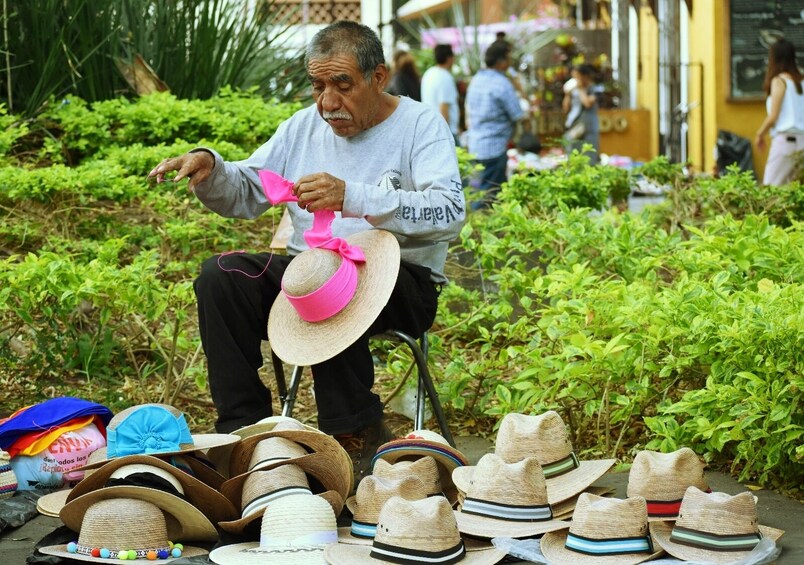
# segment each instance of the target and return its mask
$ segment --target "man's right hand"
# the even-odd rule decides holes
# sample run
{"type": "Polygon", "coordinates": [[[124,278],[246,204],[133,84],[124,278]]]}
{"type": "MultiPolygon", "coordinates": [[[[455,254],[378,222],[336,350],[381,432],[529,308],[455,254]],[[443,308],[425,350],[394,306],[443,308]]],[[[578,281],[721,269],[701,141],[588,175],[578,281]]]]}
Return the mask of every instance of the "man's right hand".
{"type": "Polygon", "coordinates": [[[185,178],[189,178],[188,188],[193,190],[197,184],[207,179],[210,175],[215,165],[215,161],[213,155],[206,151],[189,152],[179,157],[165,159],[148,174],[148,178],[156,178],[157,183],[165,182],[167,180],[171,180],[177,182],[185,178]],[[171,179],[166,179],[165,174],[172,171],[177,171],[177,174],[171,179]]]}

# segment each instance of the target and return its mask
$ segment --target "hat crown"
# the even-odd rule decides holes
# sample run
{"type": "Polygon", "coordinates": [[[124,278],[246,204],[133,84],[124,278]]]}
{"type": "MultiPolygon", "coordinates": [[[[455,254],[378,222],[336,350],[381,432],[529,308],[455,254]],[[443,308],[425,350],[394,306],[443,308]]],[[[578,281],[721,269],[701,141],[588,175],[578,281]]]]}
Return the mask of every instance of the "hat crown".
{"type": "Polygon", "coordinates": [[[329,503],[321,497],[308,494],[295,494],[280,498],[270,504],[263,515],[261,525],[260,547],[306,547],[337,541],[337,527],[335,514],[329,503]]]}
{"type": "Polygon", "coordinates": [[[574,535],[596,540],[635,537],[642,537],[648,535],[648,522],[647,507],[645,499],[641,497],[631,497],[626,499],[606,498],[583,492],[578,499],[569,530],[574,535]]]}
{"type": "Polygon", "coordinates": [[[89,507],[83,517],[78,540],[79,545],[92,548],[106,548],[111,550],[164,547],[168,545],[167,529],[164,513],[156,506],[144,500],[124,498],[115,498],[97,501],[89,507]]]}
{"type": "Polygon", "coordinates": [[[184,495],[184,489],[182,485],[175,475],[165,469],[152,465],[139,463],[124,465],[116,469],[109,475],[109,479],[124,479],[129,477],[134,474],[141,473],[148,473],[156,476],[168,482],[180,494],[184,495]]]}
{"type": "Polygon", "coordinates": [[[454,548],[462,542],[456,520],[449,502],[443,497],[431,497],[418,500],[407,500],[401,497],[396,496],[389,499],[383,507],[378,518],[375,542],[410,550],[434,552],[443,551],[454,548]]]}
{"type": "Polygon", "coordinates": [[[372,474],[377,477],[393,481],[402,479],[409,476],[417,477],[426,487],[428,495],[437,494],[442,492],[442,487],[438,465],[434,458],[430,456],[424,456],[411,461],[407,460],[398,461],[393,464],[383,459],[377,459],[373,468],[372,474]]]}
{"type": "Polygon", "coordinates": [[[496,503],[520,505],[544,505],[548,503],[546,482],[542,468],[537,459],[533,457],[529,457],[517,462],[509,463],[496,454],[486,454],[479,461],[470,481],[467,497],[496,503]]]}
{"type": "Polygon", "coordinates": [[[302,457],[308,454],[305,448],[299,444],[291,440],[281,437],[269,437],[256,443],[252,452],[249,463],[248,470],[255,470],[263,466],[280,461],[302,457]]]}
{"type": "Polygon", "coordinates": [[[539,415],[528,415],[512,413],[505,415],[501,423],[495,443],[495,453],[511,464],[527,457],[535,457],[542,466],[554,463],[571,455],[573,448],[567,432],[567,428],[559,414],[554,411],[548,411],[539,415]]]}
{"type": "Polygon", "coordinates": [[[428,497],[427,487],[415,476],[411,475],[395,479],[382,478],[375,475],[368,475],[360,481],[356,493],[354,513],[355,520],[366,523],[376,523],[383,506],[390,498],[397,496],[409,500],[418,500],[428,497]]]}
{"type": "Polygon", "coordinates": [[[310,488],[307,476],[303,470],[296,465],[288,464],[264,471],[256,471],[250,474],[243,483],[241,501],[241,510],[245,509],[248,505],[258,497],[292,487],[310,488]]]}
{"type": "Polygon", "coordinates": [[[320,248],[311,248],[297,255],[289,264],[282,278],[282,282],[285,293],[291,296],[304,296],[317,290],[330,279],[340,266],[343,259],[339,254],[334,251],[320,248]]]}
{"type": "Polygon", "coordinates": [[[722,492],[706,493],[691,485],[684,495],[676,525],[689,529],[720,535],[738,535],[758,533],[758,522],[756,502],[752,494],[746,491],[733,496],[722,492]]]}
{"type": "Polygon", "coordinates": [[[694,486],[702,490],[707,490],[708,486],[704,478],[704,469],[705,465],[695,453],[689,448],[685,447],[673,452],[665,453],[650,451],[640,451],[635,457],[629,473],[627,492],[627,496],[642,496],[649,501],[676,501],[681,500],[689,486],[694,486]]]}

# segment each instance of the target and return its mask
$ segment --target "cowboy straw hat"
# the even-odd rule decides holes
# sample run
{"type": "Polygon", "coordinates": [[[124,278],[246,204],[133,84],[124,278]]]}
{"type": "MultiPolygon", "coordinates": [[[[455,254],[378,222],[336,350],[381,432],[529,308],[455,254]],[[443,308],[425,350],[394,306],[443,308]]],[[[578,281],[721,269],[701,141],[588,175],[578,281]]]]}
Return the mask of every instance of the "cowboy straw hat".
{"type": "Polygon", "coordinates": [[[678,514],[682,499],[688,487],[693,486],[703,491],[709,490],[704,474],[705,463],[687,446],[670,453],[663,453],[651,451],[640,451],[636,455],[628,475],[627,496],[641,496],[646,499],[647,503],[649,521],[675,520],[678,514]]]}
{"type": "Polygon", "coordinates": [[[396,283],[400,262],[400,250],[396,236],[384,230],[373,229],[348,236],[344,239],[349,245],[359,247],[365,256],[365,263],[356,263],[357,283],[353,296],[342,310],[323,320],[312,322],[304,321],[288,298],[288,294],[298,297],[307,295],[320,289],[336,272],[345,259],[335,252],[327,249],[311,248],[297,255],[288,266],[282,280],[283,288],[272,305],[268,322],[268,336],[272,351],[286,363],[301,366],[314,365],[330,359],[347,348],[366,332],[388,302],[396,283]]]}
{"type": "Polygon", "coordinates": [[[142,404],[125,409],[114,416],[107,427],[107,446],[96,450],[94,460],[76,471],[96,468],[108,461],[126,455],[167,455],[192,452],[234,443],[240,440],[238,436],[227,434],[191,434],[182,412],[171,406],[163,404],[142,404]]]}
{"type": "Polygon", "coordinates": [[[552,508],[548,502],[544,476],[537,459],[530,457],[516,463],[507,463],[495,454],[486,454],[479,461],[460,510],[454,511],[460,533],[483,538],[505,537],[518,538],[531,537],[567,527],[567,523],[554,519],[552,508]]]}
{"type": "MultiPolygon", "coordinates": [[[[163,556],[172,552],[170,544],[183,542],[181,538],[168,538],[165,516],[157,506],[143,500],[130,498],[115,498],[95,502],[89,507],[83,516],[77,541],[70,544],[65,544],[41,547],[39,551],[44,554],[56,556],[67,559],[97,563],[120,564],[119,551],[135,551],[139,559],[149,559],[148,553],[153,552],[153,557],[157,559],[161,551],[163,556]],[[109,557],[102,557],[104,550],[109,552],[109,557]],[[92,555],[93,550],[97,550],[98,557],[92,555]]],[[[208,554],[206,550],[185,545],[180,550],[180,557],[190,557],[208,554]]],[[[159,558],[159,563],[169,563],[178,557],[171,556],[159,558]]]]}
{"type": "MultiPolygon", "coordinates": [[[[171,539],[180,539],[190,541],[214,541],[218,539],[218,533],[209,518],[188,500],[190,493],[185,491],[179,476],[182,472],[177,470],[169,470],[157,465],[139,463],[121,466],[108,475],[109,480],[117,479],[123,483],[115,486],[101,486],[82,495],[71,498],[60,511],[59,516],[64,524],[74,531],[80,531],[85,515],[89,508],[98,501],[119,498],[130,498],[146,501],[160,508],[165,514],[167,533],[171,539]],[[153,486],[140,486],[133,481],[139,482],[153,486]],[[124,483],[132,480],[132,484],[124,483]]],[[[206,495],[200,495],[197,500],[205,499],[203,504],[207,505],[206,495]]],[[[231,504],[227,503],[225,509],[232,510],[231,504]]],[[[184,484],[191,484],[185,480],[184,484]]]]}
{"type": "Polygon", "coordinates": [[[386,564],[390,562],[414,562],[431,563],[459,563],[463,565],[494,564],[503,559],[506,553],[489,545],[482,549],[467,551],[464,541],[461,537],[449,502],[443,497],[438,496],[415,500],[394,496],[387,501],[380,511],[375,536],[371,545],[359,545],[339,543],[328,546],[325,551],[326,560],[332,565],[375,564],[386,564]]]}
{"type": "MultiPolygon", "coordinates": [[[[514,413],[503,416],[495,442],[495,453],[511,464],[531,456],[536,458],[542,467],[546,480],[549,504],[554,504],[570,498],[582,492],[603,475],[615,464],[615,459],[580,461],[574,452],[566,427],[558,412],[549,411],[535,416],[514,413]]],[[[459,490],[466,492],[474,467],[465,467],[453,474],[452,479],[459,490]]]]}
{"type": "Polygon", "coordinates": [[[209,556],[212,561],[221,565],[262,565],[266,563],[273,565],[325,565],[324,548],[326,544],[334,544],[337,540],[337,530],[335,514],[327,501],[320,497],[307,494],[294,494],[279,499],[269,505],[262,516],[259,542],[253,542],[222,546],[213,550],[209,556]]]}
{"type": "Polygon", "coordinates": [[[653,559],[663,553],[649,533],[645,498],[637,497],[623,499],[599,497],[588,493],[582,493],[579,498],[572,521],[567,523],[568,529],[546,533],[541,540],[541,550],[546,559],[553,565],[633,565],[653,559]]]}
{"type": "Polygon", "coordinates": [[[233,501],[237,500],[241,508],[241,518],[230,521],[222,521],[217,524],[221,529],[234,534],[242,534],[251,524],[255,524],[265,511],[266,507],[282,497],[294,494],[314,494],[323,498],[330,503],[336,516],[340,514],[343,508],[344,502],[340,494],[333,490],[325,490],[320,486],[313,490],[304,469],[300,466],[290,463],[264,471],[256,471],[248,473],[236,492],[227,494],[233,501]]]}
{"type": "Polygon", "coordinates": [[[385,479],[375,475],[367,475],[358,485],[356,494],[347,501],[347,505],[353,516],[351,527],[339,527],[339,543],[363,544],[370,545],[375,536],[378,519],[383,506],[392,496],[398,496],[410,500],[419,500],[428,497],[426,485],[415,475],[411,475],[394,479],[385,479]]]}
{"type": "MultiPolygon", "coordinates": [[[[410,476],[414,476],[425,485],[427,492],[427,496],[442,495],[443,491],[441,483],[439,466],[436,461],[432,456],[423,456],[411,461],[405,460],[398,461],[391,463],[383,459],[377,459],[374,463],[371,475],[388,480],[398,480],[410,476]]],[[[349,505],[349,499],[347,499],[347,508],[349,505]]]]}
{"type": "Polygon", "coordinates": [[[283,437],[259,434],[243,441],[246,445],[246,449],[233,451],[230,468],[234,475],[222,485],[221,490],[235,505],[239,505],[239,495],[248,473],[260,470],[268,470],[291,463],[299,466],[309,475],[317,480],[327,490],[333,490],[339,494],[342,500],[348,497],[354,479],[350,460],[339,453],[328,450],[309,453],[302,445],[283,437]]]}
{"type": "Polygon", "coordinates": [[[763,538],[769,538],[775,542],[785,533],[781,530],[758,524],[756,501],[753,495],[747,491],[733,496],[720,492],[706,493],[691,485],[685,492],[678,517],[675,522],[652,522],[650,526],[651,532],[660,547],[672,556],[685,561],[699,561],[717,563],[730,563],[745,559],[763,538]]]}
{"type": "Polygon", "coordinates": [[[454,469],[468,465],[468,460],[460,451],[450,445],[444,437],[435,432],[423,429],[414,431],[404,437],[392,440],[380,446],[372,460],[373,467],[380,458],[390,463],[405,460],[413,460],[430,455],[439,466],[440,480],[444,494],[453,505],[457,502],[458,494],[452,479],[454,469]]]}

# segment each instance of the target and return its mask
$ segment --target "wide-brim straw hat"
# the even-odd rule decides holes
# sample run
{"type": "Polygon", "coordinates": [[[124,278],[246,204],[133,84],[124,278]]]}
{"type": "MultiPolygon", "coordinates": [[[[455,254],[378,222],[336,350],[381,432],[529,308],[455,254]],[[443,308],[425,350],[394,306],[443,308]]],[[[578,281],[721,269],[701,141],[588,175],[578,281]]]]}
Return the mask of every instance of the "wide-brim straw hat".
{"type": "Polygon", "coordinates": [[[267,507],[262,517],[260,533],[260,542],[252,542],[227,545],[214,549],[209,556],[212,561],[221,565],[262,565],[266,563],[273,565],[326,565],[324,550],[326,544],[333,544],[337,539],[336,517],[331,507],[323,498],[309,494],[294,494],[278,499],[267,507]]]}
{"type": "Polygon", "coordinates": [[[649,521],[664,521],[676,519],[684,495],[688,486],[694,486],[703,491],[709,490],[704,474],[705,464],[691,448],[685,447],[669,453],[664,453],[644,450],[637,453],[629,472],[626,496],[642,496],[647,500],[649,521]]]}
{"type": "Polygon", "coordinates": [[[486,454],[479,460],[473,479],[460,510],[455,510],[455,516],[460,532],[467,535],[490,539],[496,537],[527,538],[568,527],[567,523],[554,518],[553,511],[547,500],[547,493],[543,473],[537,459],[530,457],[516,463],[507,463],[495,454],[486,454]]]}
{"type": "Polygon", "coordinates": [[[566,522],[567,529],[546,533],[541,539],[540,548],[545,558],[553,565],[633,565],[654,559],[664,552],[650,535],[648,527],[646,502],[641,496],[626,499],[604,498],[586,493],[581,493],[572,522],[566,522]],[[595,554],[593,549],[584,548],[583,551],[569,549],[566,545],[570,533],[577,544],[605,543],[610,551],[612,543],[620,545],[620,550],[627,552],[614,555],[595,554]],[[628,552],[628,548],[640,544],[648,551],[628,552]]]}
{"type": "Polygon", "coordinates": [[[93,452],[91,462],[76,471],[96,468],[111,460],[128,455],[158,455],[163,456],[205,450],[238,442],[240,438],[236,435],[215,433],[201,434],[191,434],[181,411],[169,405],[161,404],[142,404],[125,409],[114,416],[107,427],[107,445],[93,452]],[[110,455],[109,441],[119,437],[115,444],[120,444],[120,454],[115,447],[114,455],[110,455]]]}
{"type": "MultiPolygon", "coordinates": [[[[186,545],[183,538],[171,538],[167,532],[165,515],[154,505],[139,499],[116,498],[96,502],[88,509],[80,526],[77,541],[78,545],[88,548],[123,550],[153,550],[169,548],[169,542],[182,543],[183,547],[181,557],[192,557],[207,554],[206,550],[186,545]]],[[[39,552],[70,560],[89,561],[95,563],[119,564],[121,560],[117,558],[101,558],[68,551],[68,544],[39,547],[39,552]]],[[[159,563],[168,563],[178,558],[170,557],[166,559],[160,559],[159,563]]]]}
{"type": "Polygon", "coordinates": [[[382,459],[390,463],[395,463],[402,460],[411,460],[426,456],[432,457],[439,466],[441,484],[444,494],[453,505],[458,501],[458,493],[456,487],[453,483],[453,473],[456,468],[468,465],[468,461],[465,455],[457,449],[451,446],[444,437],[437,433],[429,430],[415,430],[404,437],[392,440],[380,446],[372,460],[373,467],[378,459],[382,459]]]}
{"type": "Polygon", "coordinates": [[[769,538],[775,542],[784,534],[782,530],[758,524],[755,497],[748,491],[733,496],[720,492],[706,493],[692,486],[686,490],[678,518],[675,522],[650,522],[651,532],[660,547],[672,556],[685,561],[720,563],[730,563],[747,558],[754,547],[762,538],[769,538]],[[750,538],[751,548],[734,552],[723,547],[739,542],[741,537],[750,538]],[[675,534],[679,539],[671,539],[675,534]]]}
{"type": "MultiPolygon", "coordinates": [[[[170,485],[178,494],[173,494],[166,490],[144,486],[129,485],[103,486],[110,476],[114,479],[114,471],[94,483],[98,488],[90,491],[91,485],[86,485],[76,493],[77,486],[71,492],[65,505],[60,511],[59,516],[64,524],[74,531],[79,531],[87,511],[98,501],[120,498],[129,498],[146,501],[156,506],[166,513],[165,518],[167,533],[172,539],[182,539],[190,541],[217,541],[218,535],[213,524],[206,515],[189,501],[190,493],[185,490],[185,486],[201,491],[200,482],[190,477],[181,477],[182,472],[161,461],[156,465],[150,460],[148,464],[132,464],[118,467],[118,473],[122,477],[136,473],[150,473],[170,485]],[[188,497],[188,501],[180,497],[188,497]]],[[[209,497],[207,493],[199,492],[191,497],[208,507],[213,499],[221,503],[224,499],[219,493],[215,493],[215,497],[209,497]]],[[[223,510],[213,510],[214,515],[233,516],[234,509],[230,502],[225,501],[223,510]]],[[[101,474],[100,470],[88,477],[85,481],[101,474]]],[[[203,490],[210,489],[204,485],[203,490]]]]}
{"type": "Polygon", "coordinates": [[[378,521],[376,535],[371,545],[363,545],[339,543],[327,546],[324,554],[331,565],[376,564],[386,564],[390,562],[403,562],[398,557],[407,556],[411,563],[410,555],[415,555],[417,561],[424,563],[453,562],[468,565],[494,564],[502,560],[506,553],[491,546],[468,551],[466,543],[461,537],[449,502],[443,497],[438,496],[415,500],[409,500],[394,495],[383,505],[378,521]],[[372,552],[385,554],[385,560],[373,557],[372,552]]]}
{"type": "MultiPolygon", "coordinates": [[[[330,359],[343,351],[364,335],[388,302],[396,283],[400,262],[400,251],[398,241],[394,235],[384,230],[373,229],[351,235],[344,238],[350,245],[360,247],[367,261],[357,264],[357,287],[351,300],[340,312],[326,319],[316,322],[308,322],[302,319],[289,301],[284,291],[280,292],[271,308],[268,324],[268,336],[272,351],[287,364],[303,366],[315,365],[330,359]]],[[[303,256],[309,253],[335,253],[330,251],[313,249],[303,252],[294,258],[287,270],[291,270],[294,261],[304,265],[308,258],[303,256]]],[[[309,269],[317,271],[310,275],[319,275],[321,270],[310,264],[309,269]]]]}

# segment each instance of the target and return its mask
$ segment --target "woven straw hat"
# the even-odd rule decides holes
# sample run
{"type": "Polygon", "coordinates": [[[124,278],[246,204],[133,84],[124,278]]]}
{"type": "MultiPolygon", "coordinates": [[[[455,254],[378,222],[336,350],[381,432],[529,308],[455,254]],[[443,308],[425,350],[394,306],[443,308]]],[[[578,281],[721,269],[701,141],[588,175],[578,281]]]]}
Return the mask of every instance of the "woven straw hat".
{"type": "Polygon", "coordinates": [[[567,523],[569,529],[545,534],[541,540],[541,551],[550,563],[556,565],[632,565],[652,559],[663,553],[649,534],[646,504],[644,498],[636,497],[626,499],[604,498],[582,492],[578,500],[572,522],[567,523]]]}
{"type": "Polygon", "coordinates": [[[649,521],[676,520],[684,494],[690,485],[704,491],[710,490],[704,478],[705,463],[689,448],[685,447],[670,453],[662,453],[651,451],[640,451],[635,457],[628,476],[627,496],[641,496],[646,499],[647,503],[649,521]]]}
{"type": "MultiPolygon", "coordinates": [[[[210,499],[207,494],[196,495],[185,490],[185,484],[197,489],[200,482],[188,477],[181,477],[182,472],[160,461],[163,465],[140,463],[120,466],[108,475],[108,479],[125,479],[139,473],[146,473],[163,484],[166,490],[144,486],[124,485],[103,487],[104,481],[98,482],[99,488],[74,497],[68,494],[68,501],[58,515],[64,524],[74,531],[80,531],[85,515],[89,508],[99,501],[119,498],[143,500],[156,506],[164,512],[167,533],[170,538],[191,541],[217,541],[218,534],[213,524],[204,514],[189,501],[191,497],[208,507],[210,499]]],[[[228,501],[224,504],[227,512],[215,511],[216,515],[231,515],[233,508],[228,501]]],[[[94,478],[100,471],[89,477],[94,478]]]]}
{"type": "Polygon", "coordinates": [[[324,547],[337,541],[336,517],[327,501],[320,497],[307,494],[295,494],[278,499],[267,507],[261,521],[260,542],[254,542],[223,546],[212,551],[209,558],[220,565],[262,565],[268,563],[272,565],[325,565],[324,547]]]}
{"type": "Polygon", "coordinates": [[[439,467],[434,458],[430,456],[424,456],[411,461],[404,460],[391,463],[383,459],[379,459],[375,460],[372,472],[372,475],[385,479],[392,480],[396,480],[411,476],[415,476],[424,484],[427,491],[427,496],[440,495],[443,493],[441,484],[439,467]]]}
{"type": "Polygon", "coordinates": [[[9,498],[16,492],[18,484],[16,476],[10,464],[10,455],[6,452],[0,449],[0,499],[9,498]]]}
{"type": "Polygon", "coordinates": [[[334,565],[352,565],[356,563],[385,564],[389,562],[455,563],[478,565],[498,563],[506,553],[490,546],[483,549],[467,552],[459,531],[449,502],[443,497],[438,496],[415,500],[408,500],[396,495],[387,501],[380,511],[375,537],[371,545],[357,545],[340,543],[326,547],[325,555],[328,562],[334,565]]]}
{"type": "Polygon", "coordinates": [[[239,441],[240,437],[230,434],[191,434],[182,412],[174,407],[163,404],[143,404],[127,408],[115,415],[107,426],[107,446],[96,450],[94,460],[76,471],[96,468],[109,460],[126,455],[166,455],[191,452],[234,443],[239,441]]]}
{"type": "Polygon", "coordinates": [[[243,447],[239,444],[232,454],[230,465],[233,476],[225,482],[221,489],[236,505],[240,502],[234,495],[240,491],[248,473],[259,470],[268,470],[291,463],[300,466],[306,473],[319,481],[325,490],[335,490],[343,499],[347,498],[352,486],[353,478],[351,462],[348,458],[348,453],[344,458],[341,451],[327,450],[309,453],[304,446],[289,439],[265,434],[259,434],[242,441],[243,447]]]}
{"type": "MultiPolygon", "coordinates": [[[[511,463],[519,461],[527,457],[535,457],[542,467],[546,479],[549,504],[555,504],[582,492],[610,469],[615,463],[615,459],[580,461],[575,454],[564,423],[559,414],[553,410],[534,416],[513,413],[503,416],[495,442],[495,453],[507,462],[511,463]]],[[[465,493],[472,470],[467,468],[453,475],[456,486],[465,493]]]]}
{"type": "Polygon", "coordinates": [[[476,537],[491,538],[500,536],[516,538],[529,537],[568,527],[566,523],[553,518],[553,511],[547,500],[547,494],[544,476],[538,461],[531,457],[516,463],[507,463],[495,454],[486,454],[479,460],[460,510],[455,513],[460,532],[476,537]]]}
{"type": "Polygon", "coordinates": [[[691,485],[685,492],[676,522],[654,522],[650,524],[651,531],[659,546],[673,556],[685,561],[698,561],[718,563],[729,563],[746,558],[754,547],[762,538],[767,537],[775,542],[783,535],[784,531],[758,524],[755,496],[747,491],[733,496],[720,492],[706,493],[691,485]]]}
{"type": "MultiPolygon", "coordinates": [[[[105,549],[112,552],[109,558],[94,557],[89,554],[68,552],[68,544],[42,547],[38,550],[47,555],[54,555],[62,558],[99,563],[119,564],[118,550],[138,551],[138,559],[146,560],[148,551],[168,550],[169,542],[178,543],[184,542],[182,538],[172,538],[168,536],[165,517],[158,507],[144,500],[125,498],[116,498],[97,501],[89,507],[83,517],[77,541],[78,550],[88,553],[93,549],[105,549]]],[[[190,557],[208,554],[205,549],[184,545],[180,557],[190,557]]],[[[176,558],[159,559],[159,563],[168,563],[176,558]]]]}
{"type": "Polygon", "coordinates": [[[314,248],[305,251],[296,256],[288,266],[282,280],[284,289],[277,297],[271,309],[268,325],[268,335],[272,350],[284,362],[294,365],[309,366],[328,360],[344,350],[366,333],[388,301],[395,286],[400,263],[400,253],[398,241],[394,235],[384,230],[374,229],[345,237],[347,243],[361,248],[366,259],[365,263],[357,263],[357,288],[350,302],[337,314],[318,322],[308,322],[303,320],[288,300],[286,292],[294,296],[304,296],[320,288],[337,270],[343,259],[334,251],[314,248]]]}
{"type": "Polygon", "coordinates": [[[453,470],[459,467],[468,465],[468,460],[460,451],[450,445],[444,437],[435,432],[427,430],[415,430],[404,437],[395,439],[380,446],[372,459],[372,466],[380,459],[393,463],[404,460],[414,460],[426,456],[431,456],[439,466],[440,480],[444,494],[453,505],[457,502],[458,494],[452,478],[453,470]]]}
{"type": "Polygon", "coordinates": [[[236,534],[242,534],[251,524],[255,524],[268,506],[280,498],[294,494],[314,494],[323,498],[330,503],[336,516],[340,514],[344,504],[342,496],[334,490],[327,490],[314,479],[315,486],[312,487],[303,467],[293,464],[287,464],[265,471],[256,471],[246,474],[244,480],[238,484],[228,481],[222,492],[241,507],[241,519],[217,523],[225,531],[236,534]]]}
{"type": "Polygon", "coordinates": [[[373,475],[368,475],[358,484],[356,495],[347,500],[347,505],[353,516],[351,527],[339,528],[339,542],[346,543],[370,545],[376,533],[376,528],[380,512],[385,503],[393,496],[397,496],[410,500],[419,500],[428,497],[426,485],[414,475],[392,479],[386,479],[373,475]]]}

